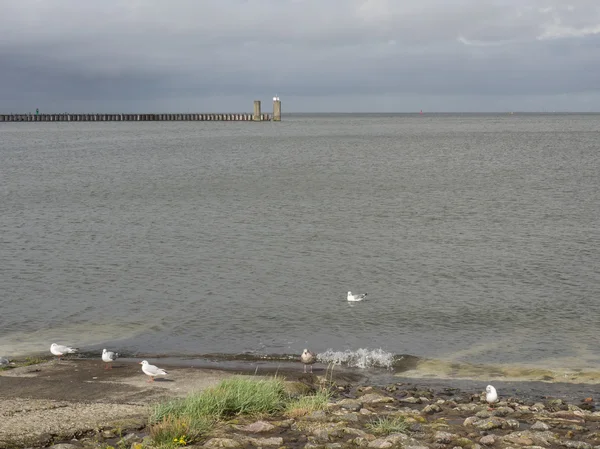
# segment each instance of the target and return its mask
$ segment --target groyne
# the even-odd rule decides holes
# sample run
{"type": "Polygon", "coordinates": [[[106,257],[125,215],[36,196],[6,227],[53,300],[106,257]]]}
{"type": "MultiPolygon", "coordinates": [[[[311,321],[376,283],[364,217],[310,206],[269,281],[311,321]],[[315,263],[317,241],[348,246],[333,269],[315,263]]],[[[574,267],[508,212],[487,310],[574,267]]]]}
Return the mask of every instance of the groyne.
{"type": "Polygon", "coordinates": [[[95,114],[72,114],[66,113],[56,114],[52,113],[50,114],[0,114],[0,122],[103,122],[126,121],[250,121],[271,121],[273,117],[269,114],[262,113],[257,116],[250,114],[204,114],[194,113],[176,114],[172,113],[168,114],[95,114]]]}
{"type": "Polygon", "coordinates": [[[67,113],[39,113],[38,109],[35,113],[22,113],[0,114],[0,122],[104,122],[125,121],[129,122],[134,121],[203,121],[211,121],[228,122],[237,121],[252,122],[281,121],[281,102],[277,96],[273,100],[273,114],[261,113],[261,102],[258,100],[254,101],[254,106],[253,113],[67,113]]]}

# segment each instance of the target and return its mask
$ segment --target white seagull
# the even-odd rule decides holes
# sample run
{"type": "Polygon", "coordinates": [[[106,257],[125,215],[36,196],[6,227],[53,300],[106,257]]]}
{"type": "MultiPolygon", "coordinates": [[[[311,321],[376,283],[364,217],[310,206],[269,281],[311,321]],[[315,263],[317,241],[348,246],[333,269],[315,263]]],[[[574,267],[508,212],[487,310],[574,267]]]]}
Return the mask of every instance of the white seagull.
{"type": "Polygon", "coordinates": [[[310,364],[310,373],[312,373],[312,366],[316,361],[316,355],[307,349],[304,349],[302,354],[301,355],[301,361],[304,365],[304,373],[306,373],[306,366],[310,364]]]}
{"type": "Polygon", "coordinates": [[[157,366],[151,365],[145,360],[139,363],[142,365],[142,371],[151,378],[147,381],[150,382],[154,381],[154,377],[158,375],[165,375],[169,374],[163,369],[158,368],[157,366]]]}
{"type": "Polygon", "coordinates": [[[58,356],[58,360],[60,361],[61,356],[66,355],[64,354],[74,353],[78,352],[78,348],[74,348],[63,345],[55,344],[57,343],[52,343],[50,349],[51,353],[54,355],[58,356]]]}
{"type": "Polygon", "coordinates": [[[105,369],[112,369],[112,362],[116,360],[119,356],[119,353],[114,352],[110,351],[107,351],[107,349],[103,349],[102,356],[102,360],[108,364],[105,365],[105,369]]]}
{"type": "Polygon", "coordinates": [[[486,388],[486,402],[491,405],[492,404],[498,401],[498,395],[496,389],[492,385],[488,385],[486,388]]]}
{"type": "Polygon", "coordinates": [[[362,294],[358,294],[354,295],[350,292],[352,291],[348,291],[347,300],[350,302],[355,302],[362,301],[367,295],[367,293],[362,294]]]}

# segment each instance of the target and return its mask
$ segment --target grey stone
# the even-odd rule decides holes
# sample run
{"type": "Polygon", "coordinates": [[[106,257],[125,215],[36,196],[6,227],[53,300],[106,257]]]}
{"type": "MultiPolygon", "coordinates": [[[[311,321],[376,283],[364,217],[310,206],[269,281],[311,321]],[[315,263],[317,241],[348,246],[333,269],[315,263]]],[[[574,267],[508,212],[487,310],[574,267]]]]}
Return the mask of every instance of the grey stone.
{"type": "Polygon", "coordinates": [[[414,404],[419,404],[423,401],[419,398],[411,397],[405,397],[407,398],[403,398],[399,399],[400,402],[414,404]]]}
{"type": "Polygon", "coordinates": [[[270,446],[277,446],[279,447],[283,445],[283,438],[281,437],[272,437],[268,438],[251,438],[247,440],[252,444],[252,445],[257,447],[270,446]]]}
{"type": "Polygon", "coordinates": [[[541,421],[536,421],[530,428],[530,430],[539,431],[545,431],[550,429],[550,426],[545,423],[541,421]]]}
{"type": "Polygon", "coordinates": [[[485,435],[480,439],[480,443],[486,446],[490,446],[494,444],[496,440],[495,439],[494,435],[485,435]]]}
{"type": "Polygon", "coordinates": [[[202,447],[211,448],[227,448],[234,449],[241,448],[242,444],[234,439],[226,438],[210,438],[202,447]]]}
{"type": "Polygon", "coordinates": [[[591,449],[593,448],[591,444],[584,442],[580,441],[566,440],[562,440],[564,441],[560,441],[560,444],[565,447],[572,449],[591,449]]]}
{"type": "Polygon", "coordinates": [[[489,430],[502,428],[505,424],[505,420],[501,418],[495,417],[490,417],[492,418],[484,419],[480,420],[473,423],[473,426],[479,430],[489,430]]]}
{"type": "Polygon", "coordinates": [[[68,443],[61,443],[52,446],[48,449],[80,449],[80,446],[68,443]]]}
{"type": "Polygon", "coordinates": [[[255,433],[267,432],[275,428],[275,426],[270,423],[263,421],[256,421],[256,422],[249,424],[245,426],[241,427],[241,430],[248,432],[255,433]]]}
{"type": "Polygon", "coordinates": [[[430,404],[423,408],[423,412],[427,414],[431,414],[438,413],[442,411],[442,409],[439,405],[435,404],[430,404]]]}
{"type": "Polygon", "coordinates": [[[360,397],[360,400],[364,403],[372,404],[381,403],[389,403],[394,402],[394,399],[390,397],[381,395],[376,393],[370,393],[360,397]]]}
{"type": "Polygon", "coordinates": [[[343,399],[337,403],[341,408],[346,409],[352,411],[359,411],[362,407],[362,402],[359,401],[354,399],[343,399]]]}
{"type": "Polygon", "coordinates": [[[448,444],[454,440],[455,438],[456,440],[456,435],[446,432],[440,431],[435,432],[435,433],[433,438],[436,443],[448,444]]]}

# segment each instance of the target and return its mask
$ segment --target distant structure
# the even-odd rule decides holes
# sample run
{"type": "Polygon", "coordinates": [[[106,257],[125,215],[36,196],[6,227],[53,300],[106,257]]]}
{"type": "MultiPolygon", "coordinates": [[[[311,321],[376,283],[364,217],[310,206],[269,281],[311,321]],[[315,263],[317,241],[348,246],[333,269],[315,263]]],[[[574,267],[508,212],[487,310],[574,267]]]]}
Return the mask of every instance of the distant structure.
{"type": "Polygon", "coordinates": [[[135,121],[229,121],[259,122],[281,121],[281,105],[278,95],[274,99],[274,111],[276,111],[276,117],[271,116],[271,114],[261,112],[261,100],[254,100],[254,113],[220,113],[216,114],[212,113],[148,113],[144,114],[134,113],[41,113],[37,107],[34,113],[0,114],[0,123],[5,122],[90,122],[135,121]]]}
{"type": "Polygon", "coordinates": [[[281,102],[279,96],[276,95],[273,99],[273,112],[272,121],[281,121],[281,102]]]}

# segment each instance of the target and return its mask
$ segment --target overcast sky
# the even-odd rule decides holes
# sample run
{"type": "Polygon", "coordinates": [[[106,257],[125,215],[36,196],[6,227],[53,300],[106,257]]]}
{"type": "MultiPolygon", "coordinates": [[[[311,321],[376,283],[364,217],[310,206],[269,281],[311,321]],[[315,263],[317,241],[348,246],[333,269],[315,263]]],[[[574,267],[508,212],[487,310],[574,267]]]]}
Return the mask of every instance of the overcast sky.
{"type": "Polygon", "coordinates": [[[80,111],[251,112],[253,99],[263,100],[263,110],[270,111],[272,96],[281,96],[283,112],[339,112],[490,111],[600,111],[600,0],[168,0],[0,0],[0,112],[27,112],[39,107],[42,112],[80,111]]]}

